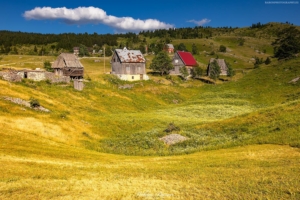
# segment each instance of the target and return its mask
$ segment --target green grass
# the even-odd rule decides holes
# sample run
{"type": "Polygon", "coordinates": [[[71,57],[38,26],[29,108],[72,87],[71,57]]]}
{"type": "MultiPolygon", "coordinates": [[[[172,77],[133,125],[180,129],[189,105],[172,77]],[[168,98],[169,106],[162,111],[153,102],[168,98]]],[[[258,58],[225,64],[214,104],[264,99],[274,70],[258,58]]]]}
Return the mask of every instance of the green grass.
{"type": "MultiPolygon", "coordinates": [[[[203,48],[196,57],[204,66],[210,57],[203,53],[204,49],[208,51],[222,44],[233,50],[225,54],[218,53],[219,57],[238,61],[232,67],[244,70],[227,82],[218,81],[213,86],[197,80],[184,81],[173,75],[172,82],[164,77],[149,74],[151,80],[129,83],[116,79],[113,75],[106,74],[109,70],[109,58],[105,59],[106,65],[104,70],[103,58],[84,58],[80,60],[85,67],[85,78],[89,79],[83,91],[75,91],[71,84],[49,84],[45,81],[40,82],[26,81],[19,83],[9,83],[0,79],[0,96],[10,96],[29,100],[32,96],[51,112],[45,113],[17,105],[0,98],[0,173],[0,199],[22,199],[26,198],[41,199],[97,199],[228,199],[300,199],[299,175],[300,144],[299,131],[300,83],[292,84],[288,82],[299,76],[299,58],[283,62],[272,61],[271,65],[262,65],[256,70],[249,61],[256,51],[248,45],[254,44],[256,49],[266,49],[268,53],[259,55],[265,57],[270,55],[270,39],[246,38],[244,46],[237,46],[235,36],[218,36],[211,39],[178,40],[173,43],[184,41],[188,48],[194,43],[203,48]],[[181,128],[176,132],[190,139],[167,147],[159,138],[167,134],[165,130],[170,122],[181,128]],[[133,84],[133,89],[118,89],[122,84],[133,84]]],[[[0,65],[22,68],[22,63],[31,69],[46,59],[52,62],[56,57],[18,56],[3,56],[0,65]]],[[[147,56],[147,66],[154,56],[147,56]]]]}

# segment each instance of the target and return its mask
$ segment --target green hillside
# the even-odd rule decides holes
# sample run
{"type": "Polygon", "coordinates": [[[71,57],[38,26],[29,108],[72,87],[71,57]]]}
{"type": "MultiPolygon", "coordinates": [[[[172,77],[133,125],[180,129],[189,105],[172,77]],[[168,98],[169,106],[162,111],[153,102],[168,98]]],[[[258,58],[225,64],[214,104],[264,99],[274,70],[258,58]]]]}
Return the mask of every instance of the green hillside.
{"type": "MultiPolygon", "coordinates": [[[[85,68],[85,86],[83,91],[75,91],[71,84],[51,84],[47,81],[35,82],[27,80],[15,84],[0,79],[0,170],[0,199],[189,199],[300,199],[300,183],[298,177],[300,166],[300,125],[300,82],[289,83],[295,78],[300,76],[300,58],[281,61],[271,57],[272,63],[254,68],[255,57],[266,59],[273,56],[273,49],[271,44],[274,40],[272,29],[268,26],[261,36],[243,36],[244,44],[239,46],[239,38],[244,29],[235,29],[231,34],[223,33],[213,33],[212,37],[192,39],[173,39],[172,44],[177,45],[183,42],[189,51],[195,43],[200,52],[195,57],[203,70],[212,56],[226,59],[236,71],[236,75],[231,78],[225,77],[227,81],[217,80],[215,84],[209,84],[197,79],[185,81],[176,76],[169,77],[152,74],[148,69],[150,81],[124,82],[107,73],[110,71],[109,57],[99,58],[100,62],[95,62],[96,58],[86,57],[80,60],[85,68]],[[171,123],[180,128],[172,132],[185,136],[188,140],[172,145],[166,145],[159,139],[169,134],[165,131],[171,123]],[[7,96],[26,100],[37,99],[42,106],[50,110],[49,114],[4,100],[7,96]],[[227,53],[218,52],[220,44],[227,47],[227,53]],[[120,89],[124,84],[130,84],[132,89],[120,89]]],[[[8,55],[1,55],[0,68],[42,68],[44,61],[54,61],[56,56],[8,55]]],[[[148,66],[155,55],[146,56],[148,66]]],[[[147,37],[147,41],[156,39],[147,37]]]]}

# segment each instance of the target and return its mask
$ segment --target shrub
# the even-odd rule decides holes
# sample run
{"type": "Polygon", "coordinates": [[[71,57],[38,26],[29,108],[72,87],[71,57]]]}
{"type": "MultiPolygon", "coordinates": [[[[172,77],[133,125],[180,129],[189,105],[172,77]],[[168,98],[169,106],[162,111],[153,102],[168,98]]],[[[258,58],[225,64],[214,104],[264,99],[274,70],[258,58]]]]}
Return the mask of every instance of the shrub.
{"type": "Polygon", "coordinates": [[[271,63],[271,59],[268,57],[265,61],[266,66],[267,65],[271,63]]]}
{"type": "Polygon", "coordinates": [[[44,63],[44,67],[46,71],[51,72],[55,71],[51,68],[51,63],[49,61],[45,61],[44,63]]]}
{"type": "Polygon", "coordinates": [[[221,52],[226,52],[226,47],[224,45],[220,45],[219,50],[221,52]]]}
{"type": "Polygon", "coordinates": [[[180,68],[180,72],[183,79],[186,80],[187,80],[187,78],[189,74],[187,68],[184,66],[180,68]]]}
{"type": "Polygon", "coordinates": [[[194,67],[193,68],[191,71],[191,74],[193,78],[199,77],[203,75],[203,69],[201,68],[200,67],[198,64],[194,67]]]}
{"type": "Polygon", "coordinates": [[[36,99],[31,97],[30,99],[30,103],[29,101],[31,107],[34,108],[41,106],[40,105],[39,101],[36,99]]]}
{"type": "Polygon", "coordinates": [[[180,129],[177,125],[176,127],[174,123],[169,123],[168,127],[163,131],[169,133],[170,133],[174,131],[180,131],[180,129]]]}

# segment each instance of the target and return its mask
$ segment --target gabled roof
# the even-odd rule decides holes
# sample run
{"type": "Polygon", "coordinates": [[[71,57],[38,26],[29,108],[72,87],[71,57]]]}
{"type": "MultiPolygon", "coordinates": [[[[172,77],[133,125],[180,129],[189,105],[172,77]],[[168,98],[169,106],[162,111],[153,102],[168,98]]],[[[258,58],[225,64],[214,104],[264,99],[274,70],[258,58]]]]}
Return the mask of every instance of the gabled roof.
{"type": "Polygon", "coordinates": [[[166,44],[165,46],[168,48],[173,48],[174,50],[174,48],[173,44],[166,44]]]}
{"type": "Polygon", "coordinates": [[[194,66],[198,63],[196,61],[190,52],[178,51],[176,52],[186,66],[194,66]]]}
{"type": "Polygon", "coordinates": [[[222,71],[227,71],[227,69],[228,69],[224,59],[220,59],[210,58],[210,63],[214,62],[214,60],[216,60],[219,66],[222,71]]]}
{"type": "Polygon", "coordinates": [[[116,53],[121,63],[144,63],[145,61],[145,59],[143,55],[140,50],[129,50],[125,47],[124,49],[115,49],[115,53],[116,53]]]}
{"type": "Polygon", "coordinates": [[[54,68],[59,68],[70,67],[79,68],[83,68],[83,66],[75,55],[71,53],[61,53],[58,57],[54,62],[51,67],[54,68]]]}

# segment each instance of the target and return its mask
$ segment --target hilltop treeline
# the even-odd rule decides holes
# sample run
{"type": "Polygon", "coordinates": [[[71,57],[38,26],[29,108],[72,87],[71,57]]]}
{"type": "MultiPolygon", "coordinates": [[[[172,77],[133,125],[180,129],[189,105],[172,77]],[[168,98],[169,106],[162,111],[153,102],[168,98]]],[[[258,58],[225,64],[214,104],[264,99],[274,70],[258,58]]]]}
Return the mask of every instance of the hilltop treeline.
{"type": "Polygon", "coordinates": [[[142,31],[137,34],[131,32],[124,34],[101,34],[95,33],[91,34],[85,33],[81,33],[77,34],[73,33],[51,34],[30,33],[7,31],[0,31],[0,54],[18,54],[45,55],[49,53],[49,52],[56,53],[64,51],[72,51],[73,47],[77,46],[90,47],[94,46],[94,49],[98,51],[103,45],[107,45],[111,49],[127,47],[140,49],[144,54],[145,50],[145,46],[148,46],[148,50],[156,52],[161,50],[163,45],[167,43],[172,43],[172,39],[194,39],[209,38],[217,36],[226,35],[241,37],[274,38],[278,37],[283,29],[294,26],[288,22],[284,23],[273,23],[263,24],[259,22],[257,23],[245,28],[221,27],[214,28],[207,26],[205,27],[201,26],[197,26],[193,28],[176,28],[147,31],[142,31]],[[27,45],[32,46],[25,51],[23,47],[27,45]],[[151,38],[157,38],[160,40],[151,40],[151,38]],[[97,47],[95,48],[94,43],[97,47]]]}
{"type": "Polygon", "coordinates": [[[193,28],[180,28],[176,29],[174,28],[166,30],[164,29],[160,30],[148,31],[143,31],[139,33],[141,35],[152,38],[153,37],[157,37],[161,38],[164,37],[168,37],[176,39],[187,39],[211,37],[215,34],[221,34],[233,32],[238,28],[227,27],[223,27],[215,28],[209,27],[197,26],[193,28]]]}
{"type": "Polygon", "coordinates": [[[101,35],[96,33],[92,34],[85,33],[81,34],[68,33],[58,34],[50,34],[28,33],[20,32],[4,31],[0,31],[0,45],[7,51],[11,47],[17,45],[45,45],[53,43],[56,43],[55,49],[67,49],[71,50],[74,46],[78,46],[81,44],[87,46],[92,46],[96,44],[100,46],[105,45],[113,46],[117,45],[118,35],[114,35],[110,34],[101,35]]]}

